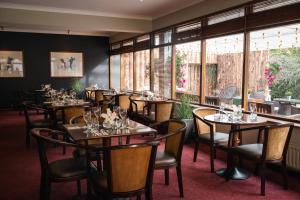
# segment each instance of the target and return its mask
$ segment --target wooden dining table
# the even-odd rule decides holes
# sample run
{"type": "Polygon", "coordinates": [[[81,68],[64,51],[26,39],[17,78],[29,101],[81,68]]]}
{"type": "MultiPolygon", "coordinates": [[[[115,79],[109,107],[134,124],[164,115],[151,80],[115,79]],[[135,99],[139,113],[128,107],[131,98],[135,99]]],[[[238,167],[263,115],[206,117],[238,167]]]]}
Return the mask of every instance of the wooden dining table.
{"type": "Polygon", "coordinates": [[[122,144],[122,137],[126,137],[126,145],[127,143],[128,145],[130,136],[141,135],[147,135],[152,134],[156,135],[157,131],[157,130],[132,120],[128,120],[127,126],[128,127],[119,129],[105,128],[101,127],[98,129],[100,130],[95,133],[90,132],[86,132],[86,126],[82,124],[64,124],[63,127],[67,133],[73,141],[78,143],[84,141],[95,139],[103,139],[104,144],[109,144],[109,141],[114,138],[117,138],[120,145],[122,144]]]}
{"type": "MultiPolygon", "coordinates": [[[[257,126],[265,124],[268,122],[267,118],[257,116],[256,120],[251,119],[249,114],[244,114],[240,120],[234,119],[227,117],[230,115],[222,114],[211,114],[213,115],[208,115],[204,117],[204,121],[205,120],[210,123],[225,125],[229,125],[231,128],[229,134],[228,150],[229,149],[239,145],[241,141],[239,140],[242,138],[239,138],[240,134],[239,130],[241,125],[242,126],[246,125],[249,126],[257,126]]],[[[243,180],[249,178],[250,174],[245,170],[241,168],[237,167],[235,167],[231,169],[225,168],[220,169],[216,171],[217,175],[218,175],[222,177],[229,177],[230,179],[237,180],[243,180]]]]}

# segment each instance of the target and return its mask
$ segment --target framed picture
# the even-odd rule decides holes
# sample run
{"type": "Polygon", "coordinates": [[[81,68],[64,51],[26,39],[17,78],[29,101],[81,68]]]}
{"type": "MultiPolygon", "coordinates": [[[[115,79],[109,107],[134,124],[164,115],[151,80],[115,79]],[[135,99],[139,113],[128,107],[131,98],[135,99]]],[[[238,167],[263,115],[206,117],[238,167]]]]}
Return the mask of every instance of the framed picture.
{"type": "Polygon", "coordinates": [[[5,51],[0,50],[0,78],[5,77],[24,77],[23,64],[23,52],[21,51],[5,51]]]}
{"type": "Polygon", "coordinates": [[[51,66],[51,77],[82,77],[83,75],[83,53],[77,52],[50,52],[51,66]]]}

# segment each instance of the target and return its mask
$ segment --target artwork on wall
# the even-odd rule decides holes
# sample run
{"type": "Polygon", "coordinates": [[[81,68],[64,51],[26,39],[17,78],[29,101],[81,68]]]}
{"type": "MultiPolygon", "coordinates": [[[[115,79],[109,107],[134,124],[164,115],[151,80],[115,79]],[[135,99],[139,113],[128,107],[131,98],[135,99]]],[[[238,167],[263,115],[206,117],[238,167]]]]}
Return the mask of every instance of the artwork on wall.
{"type": "Polygon", "coordinates": [[[4,51],[0,50],[0,77],[24,77],[23,66],[23,52],[21,51],[4,51]]]}
{"type": "Polygon", "coordinates": [[[52,52],[50,53],[51,65],[51,77],[82,77],[83,75],[83,53],[77,52],[52,52]]]}

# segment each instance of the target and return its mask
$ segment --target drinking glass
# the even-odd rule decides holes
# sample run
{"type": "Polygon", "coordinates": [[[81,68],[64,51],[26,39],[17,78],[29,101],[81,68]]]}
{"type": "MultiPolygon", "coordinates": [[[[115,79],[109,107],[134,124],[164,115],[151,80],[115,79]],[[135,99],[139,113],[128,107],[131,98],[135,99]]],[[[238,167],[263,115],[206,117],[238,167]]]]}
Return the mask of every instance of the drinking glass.
{"type": "Polygon", "coordinates": [[[88,112],[84,113],[83,118],[86,124],[88,134],[91,130],[92,126],[92,119],[91,112],[90,111],[86,111],[88,112]]]}
{"type": "Polygon", "coordinates": [[[122,120],[117,118],[115,121],[115,126],[117,135],[120,131],[120,129],[122,125],[122,120]]]}
{"type": "Polygon", "coordinates": [[[127,109],[120,109],[119,112],[120,117],[122,120],[121,119],[122,123],[122,127],[126,128],[126,124],[125,121],[127,114],[127,109]]]}
{"type": "Polygon", "coordinates": [[[119,106],[113,106],[113,112],[115,112],[118,116],[119,112],[119,108],[120,110],[119,106]]]}
{"type": "Polygon", "coordinates": [[[250,104],[250,113],[251,111],[250,116],[250,120],[256,120],[257,119],[256,108],[257,110],[256,105],[257,104],[250,104]]]}

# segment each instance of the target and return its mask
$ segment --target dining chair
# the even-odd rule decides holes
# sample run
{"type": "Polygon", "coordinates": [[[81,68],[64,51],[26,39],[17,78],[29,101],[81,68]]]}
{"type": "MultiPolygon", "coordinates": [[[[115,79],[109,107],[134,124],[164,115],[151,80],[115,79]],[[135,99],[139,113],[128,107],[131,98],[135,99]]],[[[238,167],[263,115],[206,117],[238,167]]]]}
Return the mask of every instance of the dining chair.
{"type": "Polygon", "coordinates": [[[143,101],[136,101],[135,102],[134,97],[138,95],[133,94],[129,96],[130,104],[130,113],[129,113],[132,119],[142,119],[144,117],[145,113],[145,109],[146,109],[148,105],[143,101]]]}
{"type": "Polygon", "coordinates": [[[116,96],[116,105],[118,105],[121,109],[125,109],[129,110],[130,108],[130,101],[129,96],[131,95],[123,94],[125,95],[120,95],[116,96]]]}
{"type": "Polygon", "coordinates": [[[30,111],[37,111],[45,113],[45,116],[48,112],[47,110],[33,104],[31,104],[23,103],[23,109],[25,118],[26,130],[25,134],[26,138],[26,147],[29,148],[30,148],[30,130],[34,128],[51,128],[55,125],[54,124],[53,120],[49,119],[44,117],[44,119],[34,120],[31,118],[31,114],[30,111]]]}
{"type": "Polygon", "coordinates": [[[166,102],[156,102],[155,105],[155,111],[154,113],[150,113],[150,115],[144,117],[144,121],[149,124],[152,124],[167,121],[171,119],[173,114],[173,102],[168,101],[166,102]]]}
{"type": "Polygon", "coordinates": [[[73,106],[71,107],[67,107],[62,109],[63,111],[63,122],[64,124],[68,124],[71,118],[75,116],[79,116],[84,114],[87,107],[88,106],[73,106]]]}
{"type": "Polygon", "coordinates": [[[103,91],[101,90],[95,90],[95,100],[96,104],[101,105],[103,102],[104,98],[103,91]]]}
{"type": "Polygon", "coordinates": [[[57,160],[50,162],[48,161],[47,150],[47,144],[63,145],[76,148],[80,148],[84,149],[88,151],[88,146],[64,142],[58,138],[63,137],[64,133],[54,130],[42,128],[35,128],[30,131],[32,135],[36,140],[38,145],[38,149],[41,168],[40,189],[40,199],[46,200],[50,200],[51,184],[54,183],[64,182],[68,182],[77,181],[77,191],[79,196],[81,193],[81,186],[80,181],[87,178],[87,160],[82,157],[78,158],[66,158],[57,160]]]}
{"type": "Polygon", "coordinates": [[[213,108],[197,108],[193,110],[193,112],[194,124],[197,135],[195,139],[194,154],[194,156],[193,161],[196,162],[199,147],[199,143],[208,144],[210,147],[210,164],[211,172],[214,172],[214,160],[216,156],[216,147],[219,147],[223,149],[227,149],[226,146],[228,142],[229,135],[226,133],[216,131],[216,127],[215,124],[212,124],[204,120],[204,117],[208,115],[216,114],[217,110],[213,108]]]}
{"type": "Polygon", "coordinates": [[[165,140],[165,147],[164,151],[157,151],[155,162],[155,170],[159,170],[163,169],[165,174],[165,185],[169,185],[169,169],[175,167],[176,167],[177,176],[180,195],[180,197],[184,197],[181,166],[181,161],[183,146],[183,142],[185,134],[186,128],[186,124],[184,121],[176,120],[169,120],[167,121],[158,123],[151,126],[153,128],[157,129],[160,134],[164,133],[165,135],[160,137],[155,140],[159,140],[157,141],[165,140]]]}
{"type": "Polygon", "coordinates": [[[289,123],[284,124],[269,126],[264,126],[248,128],[240,129],[239,131],[259,130],[258,136],[257,143],[251,144],[244,144],[236,147],[230,148],[228,156],[228,168],[231,169],[234,165],[234,155],[237,155],[242,158],[254,161],[260,166],[261,186],[261,195],[265,195],[265,182],[266,176],[265,172],[267,163],[281,163],[283,179],[284,181],[284,189],[288,189],[288,184],[286,168],[286,158],[289,144],[293,128],[293,124],[289,123]],[[263,132],[263,137],[261,136],[263,132]]]}
{"type": "Polygon", "coordinates": [[[116,146],[110,146],[102,147],[102,150],[104,158],[104,167],[105,171],[93,170],[92,168],[89,178],[89,182],[94,193],[98,196],[104,199],[125,198],[136,196],[139,200],[144,192],[147,200],[152,200],[152,184],[155,159],[158,141],[147,143],[116,146]]]}

